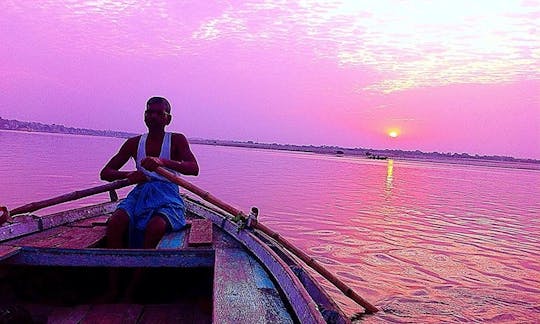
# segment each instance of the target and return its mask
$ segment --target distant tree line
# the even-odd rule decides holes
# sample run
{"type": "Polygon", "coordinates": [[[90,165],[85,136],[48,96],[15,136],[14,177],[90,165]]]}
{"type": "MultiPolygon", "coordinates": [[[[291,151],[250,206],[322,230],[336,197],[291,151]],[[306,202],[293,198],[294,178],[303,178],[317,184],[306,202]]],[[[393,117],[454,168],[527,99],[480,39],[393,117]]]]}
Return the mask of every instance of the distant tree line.
{"type": "MultiPolygon", "coordinates": [[[[308,152],[323,154],[331,154],[340,156],[347,155],[361,155],[371,159],[403,158],[420,159],[448,160],[452,159],[471,160],[480,160],[533,163],[540,164],[540,160],[515,158],[507,156],[493,156],[463,153],[459,153],[423,152],[419,150],[409,151],[384,149],[350,148],[322,145],[323,146],[283,144],[275,143],[262,143],[251,141],[241,141],[198,139],[191,138],[190,142],[196,144],[228,146],[265,149],[308,152]]],[[[8,120],[0,117],[0,129],[9,130],[42,132],[112,137],[128,138],[137,135],[132,133],[126,132],[107,130],[97,130],[82,128],[67,127],[63,125],[36,123],[38,122],[26,122],[15,120],[8,120]]]]}
{"type": "Polygon", "coordinates": [[[46,124],[35,122],[28,122],[4,119],[0,116],[0,129],[8,130],[25,131],[33,132],[56,133],[83,135],[98,136],[113,137],[128,138],[134,136],[135,134],[126,132],[107,130],[97,130],[82,128],[67,127],[63,125],[51,124],[46,124]]]}

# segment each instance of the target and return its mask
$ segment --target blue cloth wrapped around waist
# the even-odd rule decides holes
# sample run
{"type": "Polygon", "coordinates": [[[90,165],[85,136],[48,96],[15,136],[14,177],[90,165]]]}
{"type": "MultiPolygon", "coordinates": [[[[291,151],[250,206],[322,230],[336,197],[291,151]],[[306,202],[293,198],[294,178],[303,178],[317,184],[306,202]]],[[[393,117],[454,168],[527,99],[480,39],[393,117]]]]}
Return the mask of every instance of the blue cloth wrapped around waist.
{"type": "Polygon", "coordinates": [[[179,193],[178,185],[167,181],[152,180],[137,185],[118,206],[119,209],[125,210],[130,218],[132,226],[137,230],[144,231],[148,223],[153,215],[159,214],[165,217],[168,221],[170,225],[170,229],[174,231],[179,230],[186,225],[185,216],[185,204],[179,193]]]}

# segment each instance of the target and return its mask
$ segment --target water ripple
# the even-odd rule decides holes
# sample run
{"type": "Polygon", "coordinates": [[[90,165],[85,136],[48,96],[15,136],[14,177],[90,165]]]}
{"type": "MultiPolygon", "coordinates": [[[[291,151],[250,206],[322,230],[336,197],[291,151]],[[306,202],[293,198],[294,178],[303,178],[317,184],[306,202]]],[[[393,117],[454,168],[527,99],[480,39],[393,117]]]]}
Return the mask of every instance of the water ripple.
{"type": "MultiPolygon", "coordinates": [[[[255,204],[261,210],[260,220],[312,256],[362,296],[382,309],[378,314],[361,317],[363,322],[427,323],[434,322],[500,322],[533,323],[540,318],[540,188],[540,171],[465,166],[394,161],[392,187],[387,184],[387,163],[357,159],[334,159],[324,156],[195,145],[193,149],[204,169],[193,182],[246,211],[255,204]],[[245,188],[258,188],[247,193],[245,188]]],[[[4,168],[0,164],[0,179],[8,179],[10,190],[2,192],[2,202],[12,206],[86,187],[99,182],[98,171],[119,146],[118,140],[9,133],[0,137],[6,160],[17,160],[19,164],[4,168]],[[57,170],[71,169],[74,177],[63,177],[62,173],[35,168],[37,159],[40,166],[55,162],[57,170]],[[35,170],[32,178],[27,177],[27,170],[35,170]],[[50,185],[50,178],[57,179],[55,186],[50,185]],[[29,147],[36,156],[29,156],[29,147]],[[53,155],[50,149],[53,145],[56,149],[53,155]]],[[[349,316],[358,312],[360,307],[344,296],[327,281],[314,274],[349,316]]],[[[106,194],[95,198],[94,202],[106,199],[106,194]]]]}

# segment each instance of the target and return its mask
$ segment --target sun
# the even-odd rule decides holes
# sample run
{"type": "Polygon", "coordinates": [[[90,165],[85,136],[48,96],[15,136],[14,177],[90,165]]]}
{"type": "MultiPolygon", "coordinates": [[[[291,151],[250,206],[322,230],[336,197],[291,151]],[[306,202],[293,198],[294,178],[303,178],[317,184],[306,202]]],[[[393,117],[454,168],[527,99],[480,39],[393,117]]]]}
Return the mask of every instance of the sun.
{"type": "Polygon", "coordinates": [[[398,135],[399,135],[397,131],[391,131],[387,134],[391,137],[394,138],[398,137],[398,135]]]}

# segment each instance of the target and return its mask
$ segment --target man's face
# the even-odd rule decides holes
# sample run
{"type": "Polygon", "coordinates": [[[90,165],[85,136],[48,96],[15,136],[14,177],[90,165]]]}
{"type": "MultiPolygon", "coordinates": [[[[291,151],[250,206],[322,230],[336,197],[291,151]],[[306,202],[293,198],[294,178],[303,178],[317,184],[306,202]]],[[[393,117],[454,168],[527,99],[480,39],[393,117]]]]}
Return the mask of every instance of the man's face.
{"type": "Polygon", "coordinates": [[[145,123],[149,129],[159,129],[163,128],[170,123],[171,116],[166,110],[166,105],[159,103],[155,103],[147,106],[144,116],[145,123]]]}

